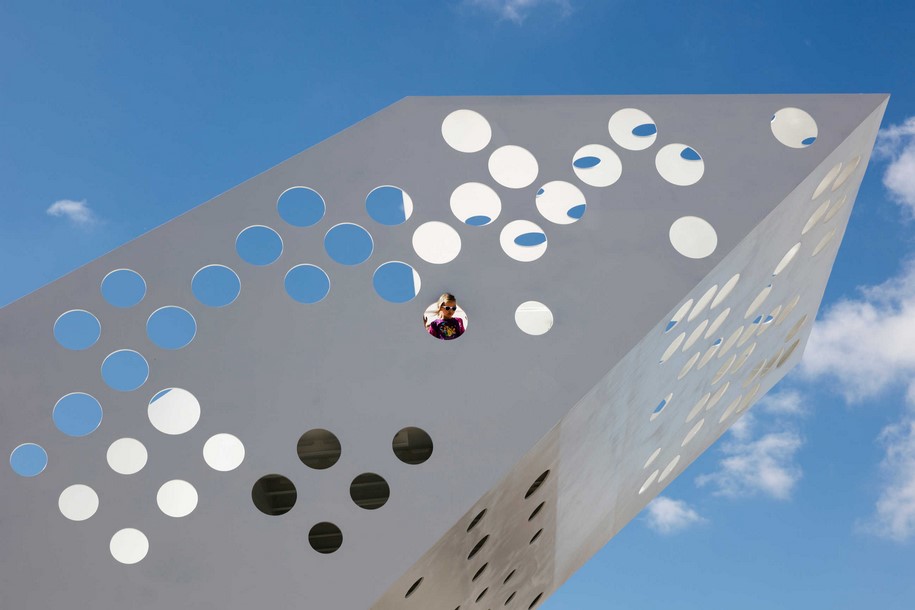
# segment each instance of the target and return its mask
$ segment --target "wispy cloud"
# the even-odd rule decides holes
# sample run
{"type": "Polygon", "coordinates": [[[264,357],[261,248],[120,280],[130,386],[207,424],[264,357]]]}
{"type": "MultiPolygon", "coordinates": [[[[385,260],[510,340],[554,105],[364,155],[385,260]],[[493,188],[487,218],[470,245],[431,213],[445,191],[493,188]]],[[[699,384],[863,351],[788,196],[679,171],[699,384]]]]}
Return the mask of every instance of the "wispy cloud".
{"type": "Polygon", "coordinates": [[[87,227],[97,223],[97,217],[84,200],[79,201],[64,199],[55,202],[47,208],[46,212],[49,216],[64,218],[76,225],[82,227],[87,227]]]}
{"type": "Polygon", "coordinates": [[[880,130],[875,150],[878,157],[888,159],[889,163],[884,173],[883,184],[889,191],[894,200],[907,207],[910,217],[915,217],[915,116],[907,118],[901,125],[892,125],[884,129],[880,130]]]}
{"type": "Polygon", "coordinates": [[[483,9],[498,15],[500,19],[511,21],[517,24],[522,24],[532,11],[542,6],[551,6],[559,10],[561,16],[566,17],[573,12],[571,0],[463,0],[464,5],[483,9]]]}
{"type": "Polygon", "coordinates": [[[681,500],[674,500],[663,496],[659,496],[646,506],[647,513],[646,518],[647,525],[652,529],[661,534],[672,534],[683,530],[693,525],[705,523],[706,519],[700,516],[697,511],[681,500]]]}
{"type": "Polygon", "coordinates": [[[850,403],[877,395],[892,384],[912,378],[915,373],[915,261],[911,261],[899,276],[877,286],[860,288],[860,298],[844,300],[827,309],[814,326],[802,361],[801,372],[808,377],[829,377],[850,403]]]}
{"type": "MultiPolygon", "coordinates": [[[[898,423],[885,428],[879,437],[887,453],[880,467],[886,483],[876,503],[874,515],[860,525],[862,530],[900,543],[915,538],[915,418],[910,415],[898,423]]],[[[910,387],[910,395],[915,386],[914,382],[910,387]]]]}

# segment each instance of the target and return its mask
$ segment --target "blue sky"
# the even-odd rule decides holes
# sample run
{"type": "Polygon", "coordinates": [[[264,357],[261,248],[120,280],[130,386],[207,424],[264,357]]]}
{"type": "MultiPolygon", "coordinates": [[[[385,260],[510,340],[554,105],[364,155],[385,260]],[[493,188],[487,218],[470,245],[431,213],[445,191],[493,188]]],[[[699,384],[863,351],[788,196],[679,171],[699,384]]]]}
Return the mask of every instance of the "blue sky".
{"type": "Polygon", "coordinates": [[[407,95],[891,92],[878,151],[866,176],[803,364],[542,606],[546,610],[623,608],[915,608],[915,234],[915,35],[915,4],[908,2],[861,3],[753,2],[659,3],[585,0],[454,0],[442,2],[281,2],[243,6],[225,2],[97,3],[7,2],[0,4],[0,306],[7,304],[407,95]]]}

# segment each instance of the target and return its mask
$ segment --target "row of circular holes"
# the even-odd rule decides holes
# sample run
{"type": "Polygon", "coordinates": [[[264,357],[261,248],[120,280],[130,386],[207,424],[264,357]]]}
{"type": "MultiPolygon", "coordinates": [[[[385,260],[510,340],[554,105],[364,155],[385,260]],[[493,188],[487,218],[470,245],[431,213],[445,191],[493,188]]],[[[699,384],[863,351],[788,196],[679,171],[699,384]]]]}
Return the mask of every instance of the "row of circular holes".
{"type": "MultiPolygon", "coordinates": [[[[535,494],[544,484],[551,471],[547,469],[530,486],[525,494],[524,499],[526,500],[535,494]]],[[[477,555],[489,539],[489,534],[482,537],[474,546],[467,557],[468,561],[477,555]]],[[[470,522],[466,530],[469,533],[479,524],[487,513],[487,509],[483,508],[470,522]]],[[[409,598],[419,587],[425,578],[419,577],[408,589],[404,597],[409,598]]],[[[541,511],[545,505],[545,500],[537,505],[528,518],[528,522],[532,521],[541,511]]],[[[485,562],[472,577],[471,582],[476,582],[488,567],[489,563],[485,562]]],[[[532,537],[528,544],[533,544],[542,534],[544,528],[540,528],[532,537]]],[[[518,570],[514,569],[505,577],[502,584],[506,585],[512,578],[518,570]]],[[[475,602],[479,603],[489,590],[487,586],[477,597],[475,602]]],[[[517,591],[513,591],[503,604],[506,606],[516,597],[517,591]]],[[[543,594],[541,591],[531,603],[529,608],[533,608],[540,600],[543,594]]],[[[459,606],[454,610],[461,610],[459,606]]]]}

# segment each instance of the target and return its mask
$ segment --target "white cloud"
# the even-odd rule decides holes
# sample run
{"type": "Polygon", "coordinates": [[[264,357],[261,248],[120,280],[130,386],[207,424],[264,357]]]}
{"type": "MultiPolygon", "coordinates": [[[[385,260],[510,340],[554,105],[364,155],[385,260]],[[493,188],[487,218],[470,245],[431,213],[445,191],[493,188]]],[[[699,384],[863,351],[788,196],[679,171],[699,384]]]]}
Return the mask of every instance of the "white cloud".
{"type": "Polygon", "coordinates": [[[792,390],[785,390],[774,393],[767,394],[757,403],[756,410],[763,410],[767,413],[774,415],[780,415],[799,416],[807,413],[804,403],[804,399],[800,392],[792,390]]]}
{"type": "Polygon", "coordinates": [[[901,125],[892,125],[879,131],[875,152],[878,156],[889,160],[889,164],[884,172],[883,183],[897,202],[907,207],[910,215],[915,217],[915,117],[909,117],[901,125]]]}
{"type": "MultiPolygon", "coordinates": [[[[899,542],[915,538],[915,418],[907,417],[897,424],[889,426],[882,431],[879,439],[887,451],[881,467],[887,483],[876,503],[875,512],[868,522],[864,522],[862,529],[878,536],[899,542]]],[[[909,391],[915,386],[914,382],[909,391]]]]}
{"type": "Polygon", "coordinates": [[[540,6],[551,5],[559,9],[561,15],[565,17],[571,14],[572,8],[570,0],[464,0],[465,5],[482,8],[498,14],[501,19],[508,20],[520,25],[535,8],[540,6]]]}
{"type": "Polygon", "coordinates": [[[841,301],[826,310],[814,326],[802,362],[801,373],[809,378],[829,376],[848,401],[853,402],[875,396],[886,388],[915,375],[915,261],[908,264],[901,275],[877,286],[861,288],[861,298],[841,301]]]}
{"type": "Polygon", "coordinates": [[[721,449],[725,456],[720,462],[717,471],[697,477],[696,482],[701,488],[710,485],[714,487],[713,494],[729,497],[739,497],[754,496],[760,493],[779,500],[789,499],[794,488],[803,475],[795,460],[797,452],[803,446],[803,440],[799,434],[792,430],[769,431],[750,441],[747,432],[739,427],[737,437],[724,443],[721,449]]]}
{"type": "Polygon", "coordinates": [[[85,200],[77,201],[64,199],[54,202],[46,211],[47,214],[54,217],[62,217],[67,219],[76,225],[85,227],[96,223],[96,217],[94,213],[88,206],[85,200]]]}
{"type": "Polygon", "coordinates": [[[692,525],[706,522],[707,521],[685,502],[680,500],[674,500],[661,496],[656,498],[646,507],[647,513],[647,525],[652,529],[661,534],[672,534],[683,530],[692,525]]]}

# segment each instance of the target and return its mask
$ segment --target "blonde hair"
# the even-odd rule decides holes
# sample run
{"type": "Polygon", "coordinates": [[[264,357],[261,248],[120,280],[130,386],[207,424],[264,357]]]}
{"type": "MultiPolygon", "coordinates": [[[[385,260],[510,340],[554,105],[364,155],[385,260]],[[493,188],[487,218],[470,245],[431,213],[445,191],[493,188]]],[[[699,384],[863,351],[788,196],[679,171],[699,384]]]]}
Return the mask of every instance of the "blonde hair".
{"type": "Polygon", "coordinates": [[[445,292],[439,298],[436,305],[436,311],[440,312],[444,304],[449,301],[454,301],[456,304],[456,298],[453,294],[445,292]]]}

